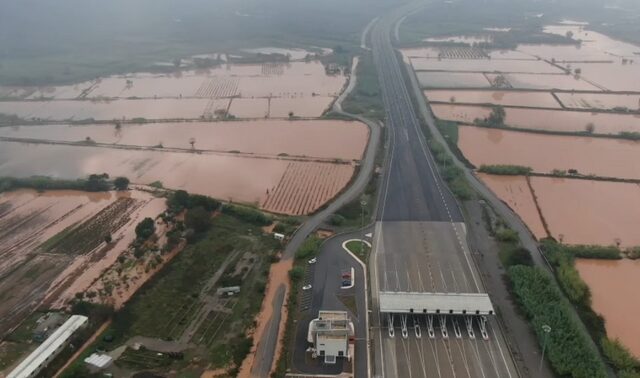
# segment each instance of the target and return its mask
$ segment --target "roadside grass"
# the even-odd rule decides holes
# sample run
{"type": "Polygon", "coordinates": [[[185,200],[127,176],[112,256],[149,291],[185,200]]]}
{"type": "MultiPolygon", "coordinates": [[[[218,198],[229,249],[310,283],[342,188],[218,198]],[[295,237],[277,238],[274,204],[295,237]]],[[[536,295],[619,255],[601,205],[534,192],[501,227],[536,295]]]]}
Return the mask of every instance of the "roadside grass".
{"type": "Polygon", "coordinates": [[[357,310],[357,306],[355,297],[352,293],[347,295],[337,295],[338,298],[352,314],[356,317],[360,316],[359,315],[357,310]]]}
{"type": "Polygon", "coordinates": [[[376,69],[371,53],[366,53],[360,56],[360,60],[356,69],[357,79],[355,87],[343,102],[342,107],[345,112],[360,115],[367,118],[375,120],[383,120],[385,115],[384,107],[376,69]]]}
{"type": "Polygon", "coordinates": [[[346,244],[346,248],[359,258],[359,259],[367,264],[371,248],[366,244],[359,241],[355,241],[350,241],[346,244]]]}
{"type": "Polygon", "coordinates": [[[18,362],[18,360],[26,356],[28,352],[37,347],[37,345],[24,342],[20,342],[4,341],[0,347],[0,356],[3,356],[0,359],[0,370],[3,370],[18,362]]]}

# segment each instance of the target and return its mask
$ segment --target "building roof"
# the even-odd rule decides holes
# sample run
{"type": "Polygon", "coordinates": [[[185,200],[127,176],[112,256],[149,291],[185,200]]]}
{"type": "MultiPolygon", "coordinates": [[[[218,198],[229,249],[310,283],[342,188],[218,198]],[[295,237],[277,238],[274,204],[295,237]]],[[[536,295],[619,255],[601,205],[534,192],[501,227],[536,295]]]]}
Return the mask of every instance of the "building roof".
{"type": "Polygon", "coordinates": [[[319,313],[318,318],[321,320],[330,320],[334,321],[339,320],[345,321],[348,320],[348,313],[345,311],[334,311],[320,310],[319,313]]]}
{"type": "Polygon", "coordinates": [[[39,346],[10,373],[6,378],[27,378],[44,366],[47,358],[54,354],[58,348],[64,344],[74,332],[88,321],[87,317],[80,315],[73,315],[61,326],[57,329],[39,346]]]}
{"type": "Polygon", "coordinates": [[[380,292],[380,311],[386,313],[416,313],[439,314],[470,314],[489,315],[494,314],[494,310],[488,295],[485,293],[435,293],[413,292],[380,292]]]}
{"type": "Polygon", "coordinates": [[[112,357],[108,356],[110,355],[93,353],[93,354],[88,357],[84,359],[84,362],[88,364],[99,368],[103,368],[109,365],[112,361],[112,357]]]}

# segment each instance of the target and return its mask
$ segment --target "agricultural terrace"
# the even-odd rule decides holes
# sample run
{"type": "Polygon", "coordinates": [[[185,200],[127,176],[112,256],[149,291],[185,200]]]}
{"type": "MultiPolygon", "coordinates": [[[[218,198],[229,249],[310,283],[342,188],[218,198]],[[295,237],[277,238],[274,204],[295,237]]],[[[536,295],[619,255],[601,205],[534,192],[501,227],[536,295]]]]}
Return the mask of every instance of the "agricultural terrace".
{"type": "Polygon", "coordinates": [[[3,301],[0,307],[1,333],[5,333],[16,325],[40,304],[50,305],[55,300],[59,306],[63,306],[74,296],[64,294],[68,289],[83,290],[95,280],[105,268],[112,264],[135,237],[134,229],[140,217],[154,217],[164,210],[164,201],[142,192],[130,191],[119,193],[110,192],[92,193],[73,191],[51,191],[40,193],[29,190],[19,190],[0,194],[0,253],[3,261],[0,272],[4,278],[0,284],[0,297],[3,301]],[[111,241],[105,242],[108,235],[111,241]]]}
{"type": "Polygon", "coordinates": [[[327,110],[346,84],[347,76],[339,67],[330,70],[318,60],[284,62],[267,62],[260,64],[239,64],[225,63],[203,70],[188,70],[165,74],[141,73],[100,78],[95,80],[63,86],[49,87],[0,87],[0,113],[8,117],[17,117],[12,123],[28,122],[113,120],[128,121],[170,119],[207,120],[245,118],[270,118],[319,117],[327,110]]]}

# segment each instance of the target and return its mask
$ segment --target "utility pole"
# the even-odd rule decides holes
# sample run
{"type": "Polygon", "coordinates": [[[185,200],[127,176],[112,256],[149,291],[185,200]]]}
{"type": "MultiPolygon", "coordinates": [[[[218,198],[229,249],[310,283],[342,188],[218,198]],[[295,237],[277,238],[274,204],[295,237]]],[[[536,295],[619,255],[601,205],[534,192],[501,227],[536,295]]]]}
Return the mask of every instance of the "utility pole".
{"type": "Polygon", "coordinates": [[[544,333],[542,353],[539,366],[539,373],[541,372],[545,354],[546,345],[549,333],[551,332],[551,328],[549,325],[545,324],[541,326],[544,333]]]}
{"type": "Polygon", "coordinates": [[[364,213],[365,207],[368,203],[364,200],[363,199],[360,203],[361,207],[361,252],[363,256],[364,254],[364,244],[365,246],[364,239],[364,213]]]}

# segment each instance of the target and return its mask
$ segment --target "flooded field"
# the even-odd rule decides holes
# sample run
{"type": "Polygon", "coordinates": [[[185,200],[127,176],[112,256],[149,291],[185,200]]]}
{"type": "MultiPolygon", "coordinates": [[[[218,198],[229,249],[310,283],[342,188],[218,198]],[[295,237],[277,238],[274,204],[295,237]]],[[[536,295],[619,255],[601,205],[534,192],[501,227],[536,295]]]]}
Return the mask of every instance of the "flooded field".
{"type": "MultiPolygon", "coordinates": [[[[422,58],[445,59],[448,54],[447,51],[452,48],[441,47],[443,48],[433,47],[420,47],[416,48],[409,48],[401,49],[401,52],[406,62],[410,62],[410,58],[422,58]]],[[[484,50],[481,59],[487,59],[489,58],[497,60],[537,60],[537,58],[531,55],[519,51],[511,50],[484,50]]]]}
{"type": "Polygon", "coordinates": [[[491,108],[489,107],[446,104],[431,104],[431,109],[436,117],[443,120],[447,120],[471,124],[477,119],[483,119],[489,116],[491,112],[491,108]]]}
{"type": "Polygon", "coordinates": [[[84,141],[88,137],[94,142],[99,143],[149,147],[160,145],[166,148],[174,148],[191,149],[191,138],[195,139],[194,147],[201,150],[232,151],[274,156],[281,154],[319,158],[336,158],[348,160],[357,160],[361,158],[368,139],[368,128],[364,124],[357,122],[333,120],[263,120],[257,121],[161,123],[152,123],[136,125],[126,124],[117,129],[112,125],[81,125],[77,126],[59,125],[0,127],[0,136],[5,137],[75,142],[84,141]]]}
{"type": "MultiPolygon", "coordinates": [[[[528,74],[515,73],[508,73],[503,75],[508,86],[515,89],[525,89],[548,90],[556,89],[565,90],[589,90],[593,91],[600,90],[600,88],[572,75],[564,75],[566,74],[556,75],[528,74]]],[[[486,74],[487,78],[493,82],[495,81],[497,74],[486,74]]]]}
{"type": "Polygon", "coordinates": [[[289,98],[271,98],[269,104],[269,118],[288,118],[290,113],[297,117],[319,117],[330,107],[334,100],[334,97],[328,97],[314,96],[308,97],[289,98]]]}
{"type": "Polygon", "coordinates": [[[485,174],[479,173],[478,177],[504,202],[522,219],[536,238],[540,239],[548,236],[546,232],[538,211],[526,177],[522,176],[502,176],[485,174]]]}
{"type": "Polygon", "coordinates": [[[239,118],[252,118],[256,119],[267,118],[269,113],[269,99],[265,98],[233,98],[229,107],[228,112],[229,115],[239,118]]]}
{"type": "Polygon", "coordinates": [[[623,247],[630,247],[640,245],[640,234],[637,229],[640,224],[640,212],[629,209],[640,209],[640,188],[639,184],[599,181],[537,177],[531,177],[531,184],[544,218],[553,237],[568,244],[583,244],[614,245],[618,243],[623,247]]]}
{"type": "Polygon", "coordinates": [[[0,194],[0,254],[3,262],[0,268],[3,279],[0,285],[0,297],[2,301],[0,307],[0,332],[4,333],[49,296],[79,281],[92,283],[104,268],[122,252],[135,237],[134,229],[140,215],[158,215],[164,208],[164,200],[154,198],[147,194],[138,192],[112,193],[89,193],[70,191],[55,191],[39,193],[27,189],[0,194]],[[109,247],[102,241],[105,234],[112,234],[114,241],[109,247]],[[80,270],[72,268],[83,266],[80,270]]]}
{"type": "Polygon", "coordinates": [[[575,263],[582,279],[586,282],[590,289],[593,309],[604,317],[608,338],[618,338],[635,356],[640,358],[640,330],[635,323],[635,316],[640,310],[640,301],[637,294],[638,272],[640,268],[640,261],[624,259],[620,260],[607,260],[577,259],[575,263]]]}
{"type": "Polygon", "coordinates": [[[640,47],[632,44],[617,40],[595,31],[585,29],[584,25],[562,24],[564,25],[549,25],[544,28],[544,32],[565,36],[569,32],[573,33],[572,39],[581,41],[581,47],[587,49],[601,51],[613,56],[620,57],[633,57],[640,54],[640,47]]]}
{"type": "Polygon", "coordinates": [[[208,111],[212,113],[219,109],[227,109],[230,99],[147,99],[132,100],[120,99],[108,101],[87,101],[67,100],[45,101],[22,101],[0,102],[0,113],[9,114],[14,114],[21,118],[29,120],[35,119],[40,120],[83,120],[88,119],[103,120],[143,118],[148,119],[198,119],[208,111]]]}
{"type": "Polygon", "coordinates": [[[465,43],[471,45],[471,44],[484,43],[489,43],[493,41],[493,37],[489,34],[485,35],[458,36],[434,37],[423,39],[423,41],[428,42],[442,42],[465,43]]]}
{"type": "Polygon", "coordinates": [[[513,164],[531,167],[537,172],[550,172],[555,169],[565,170],[576,169],[579,173],[584,175],[593,174],[598,176],[636,179],[640,179],[640,165],[636,163],[640,158],[640,142],[613,139],[585,137],[548,135],[465,126],[459,128],[459,145],[463,153],[474,165],[479,166],[483,164],[513,164]]]}
{"type": "Polygon", "coordinates": [[[554,108],[560,108],[560,106],[550,93],[538,92],[514,91],[491,91],[487,90],[479,91],[475,91],[467,90],[463,91],[457,90],[430,90],[424,92],[429,101],[456,103],[479,104],[493,104],[507,106],[541,107],[554,108]]]}
{"type": "MultiPolygon", "coordinates": [[[[85,177],[96,172],[107,172],[112,176],[127,176],[133,183],[148,184],[155,181],[161,181],[166,188],[181,189],[230,201],[258,204],[262,204],[269,193],[277,188],[291,164],[303,167],[310,164],[334,165],[334,163],[321,163],[285,160],[270,158],[258,158],[202,153],[125,150],[106,148],[0,142],[0,176],[13,176],[22,177],[34,175],[45,175],[63,178],[85,177]]],[[[327,180],[315,182],[320,187],[332,184],[327,180]]],[[[327,189],[327,197],[331,198],[337,193],[327,189]]],[[[345,165],[353,174],[354,169],[353,165],[345,165]]],[[[303,196],[313,196],[311,192],[303,196]]],[[[304,177],[297,178],[304,181],[304,177]]]]}
{"type": "Polygon", "coordinates": [[[631,95],[621,94],[599,93],[555,93],[565,107],[577,109],[597,109],[610,110],[616,108],[626,108],[630,110],[635,110],[640,111],[640,94],[631,95]]]}
{"type": "Polygon", "coordinates": [[[411,58],[411,64],[415,70],[451,71],[482,72],[528,73],[555,74],[564,73],[561,69],[542,60],[503,60],[483,59],[444,59],[422,58],[411,58]]]}
{"type": "Polygon", "coordinates": [[[595,63],[567,63],[562,65],[574,72],[579,69],[582,80],[590,82],[603,90],[612,91],[640,91],[640,63],[624,63],[616,61],[615,62],[595,63]]]}
{"type": "MultiPolygon", "coordinates": [[[[597,113],[561,110],[506,108],[505,125],[517,128],[564,132],[585,132],[592,127],[592,132],[596,134],[618,134],[625,131],[640,132],[640,114],[623,114],[597,113]]],[[[487,117],[491,111],[490,107],[448,104],[431,104],[432,108],[437,118],[466,123],[473,123],[475,119],[487,117]]]]}
{"type": "Polygon", "coordinates": [[[491,84],[483,74],[479,73],[460,73],[426,72],[416,72],[416,75],[421,86],[425,88],[490,88],[491,84]]]}

